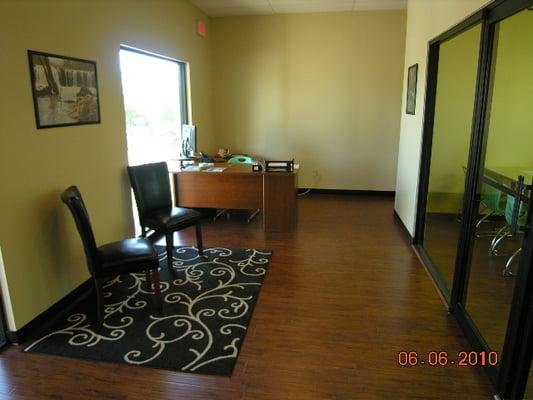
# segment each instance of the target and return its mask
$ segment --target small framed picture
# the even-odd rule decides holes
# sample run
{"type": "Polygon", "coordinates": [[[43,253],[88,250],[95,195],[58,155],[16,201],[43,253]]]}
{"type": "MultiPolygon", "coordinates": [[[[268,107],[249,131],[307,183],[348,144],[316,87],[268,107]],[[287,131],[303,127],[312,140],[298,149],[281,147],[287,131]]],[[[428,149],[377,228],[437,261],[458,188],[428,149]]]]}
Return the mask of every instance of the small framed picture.
{"type": "Polygon", "coordinates": [[[100,123],[100,113],[96,63],[92,61],[28,50],[28,54],[36,124],[38,129],[65,126],[100,123]]]}
{"type": "Polygon", "coordinates": [[[414,64],[408,68],[407,90],[406,107],[406,113],[414,115],[415,114],[416,104],[417,80],[418,64],[414,64]]]}

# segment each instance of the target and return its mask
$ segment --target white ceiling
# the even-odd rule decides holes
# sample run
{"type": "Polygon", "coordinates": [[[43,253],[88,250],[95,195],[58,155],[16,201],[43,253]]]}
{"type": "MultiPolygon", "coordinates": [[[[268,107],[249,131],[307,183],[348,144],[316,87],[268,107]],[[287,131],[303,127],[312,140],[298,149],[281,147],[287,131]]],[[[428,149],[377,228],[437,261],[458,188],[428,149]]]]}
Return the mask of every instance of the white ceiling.
{"type": "Polygon", "coordinates": [[[208,15],[213,17],[222,16],[261,15],[266,15],[296,13],[327,12],[349,11],[372,10],[394,10],[407,8],[407,0],[188,0],[208,15]]]}

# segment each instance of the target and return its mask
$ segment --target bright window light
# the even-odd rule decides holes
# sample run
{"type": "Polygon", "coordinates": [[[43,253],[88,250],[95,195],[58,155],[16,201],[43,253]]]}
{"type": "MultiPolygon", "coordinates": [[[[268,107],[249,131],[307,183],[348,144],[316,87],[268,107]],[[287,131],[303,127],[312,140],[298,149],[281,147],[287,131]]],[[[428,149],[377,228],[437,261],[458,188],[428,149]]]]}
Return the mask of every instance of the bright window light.
{"type": "Polygon", "coordinates": [[[181,99],[182,87],[180,68],[180,63],[129,50],[120,49],[120,61],[126,118],[126,128],[129,165],[134,165],[160,161],[167,161],[179,158],[181,145],[181,126],[183,122],[181,99]]]}

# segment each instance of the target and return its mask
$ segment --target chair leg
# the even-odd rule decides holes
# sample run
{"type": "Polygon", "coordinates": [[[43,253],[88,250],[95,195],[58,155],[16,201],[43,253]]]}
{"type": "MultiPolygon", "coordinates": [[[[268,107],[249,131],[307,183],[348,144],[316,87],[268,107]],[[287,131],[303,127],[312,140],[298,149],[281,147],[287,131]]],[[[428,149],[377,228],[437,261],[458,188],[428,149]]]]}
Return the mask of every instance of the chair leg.
{"type": "Polygon", "coordinates": [[[480,227],[482,223],[495,213],[492,210],[485,214],[478,220],[476,224],[476,228],[480,227]]]}
{"type": "Polygon", "coordinates": [[[229,209],[225,208],[220,210],[219,210],[213,218],[213,222],[217,222],[215,221],[221,216],[225,214],[227,219],[229,219],[229,209]]]}
{"type": "Polygon", "coordinates": [[[249,223],[260,213],[260,209],[257,209],[251,213],[247,220],[248,224],[249,223]]]}
{"type": "Polygon", "coordinates": [[[196,236],[197,242],[198,254],[201,256],[203,256],[203,244],[202,237],[201,224],[198,222],[196,225],[196,236]]]}
{"type": "MultiPolygon", "coordinates": [[[[489,211],[488,213],[483,215],[477,222],[476,225],[476,229],[480,227],[488,218],[494,214],[494,211],[489,211]]],[[[478,237],[477,235],[476,233],[476,237],[478,237]]]]}
{"type": "Polygon", "coordinates": [[[158,268],[154,268],[151,273],[154,287],[154,291],[158,310],[162,310],[162,297],[160,287],[160,279],[159,272],[158,268]]]}
{"type": "Polygon", "coordinates": [[[514,252],[509,258],[506,263],[505,267],[502,274],[505,277],[514,275],[511,270],[512,264],[515,258],[520,254],[521,250],[521,248],[520,248],[514,252]]]}
{"type": "Polygon", "coordinates": [[[96,296],[97,300],[97,312],[98,324],[102,326],[103,320],[103,313],[104,315],[103,306],[104,308],[103,299],[103,291],[102,287],[103,281],[100,280],[96,278],[94,280],[96,296]]]}
{"type": "Polygon", "coordinates": [[[506,231],[508,230],[507,226],[504,226],[498,231],[491,242],[491,244],[489,247],[489,255],[494,255],[498,254],[498,252],[497,248],[499,243],[505,238],[510,236],[508,232],[506,231]]]}
{"type": "Polygon", "coordinates": [[[147,290],[150,291],[152,286],[152,284],[151,275],[149,270],[147,270],[145,271],[145,275],[147,286],[147,290]]]}
{"type": "Polygon", "coordinates": [[[167,253],[168,267],[172,269],[173,251],[173,232],[167,232],[166,235],[166,249],[167,253]]]}

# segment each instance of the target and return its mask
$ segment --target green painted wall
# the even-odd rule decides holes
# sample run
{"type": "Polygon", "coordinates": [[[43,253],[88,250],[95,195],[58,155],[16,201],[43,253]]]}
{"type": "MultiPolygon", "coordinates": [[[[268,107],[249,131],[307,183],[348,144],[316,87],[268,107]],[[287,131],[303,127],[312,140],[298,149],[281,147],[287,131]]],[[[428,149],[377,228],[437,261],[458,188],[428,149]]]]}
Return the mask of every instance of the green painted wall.
{"type": "MultiPolygon", "coordinates": [[[[466,166],[470,141],[479,46],[480,26],[471,29],[448,41],[441,46],[432,157],[431,164],[428,206],[428,212],[457,212],[461,207],[464,184],[464,174],[462,166],[466,166]]],[[[533,170],[533,101],[533,11],[524,11],[501,22],[497,35],[496,57],[492,95],[489,117],[489,130],[485,166],[522,167],[529,170],[533,170]]]]}
{"type": "Polygon", "coordinates": [[[524,167],[530,170],[533,169],[533,27],[533,11],[526,10],[501,22],[499,29],[494,81],[486,159],[486,167],[495,166],[524,167]]]}
{"type": "Polygon", "coordinates": [[[0,3],[0,131],[0,180],[2,184],[0,200],[0,241],[16,328],[21,327],[88,278],[82,246],[71,216],[59,198],[61,191],[71,184],[78,185],[84,195],[99,243],[120,239],[133,233],[129,185],[125,170],[127,160],[124,111],[119,64],[119,45],[126,44],[190,62],[193,119],[199,127],[201,148],[213,147],[211,136],[210,38],[203,39],[196,34],[196,20],[210,20],[186,1],[176,0],[112,1],[28,0],[4,1],[0,3]],[[97,64],[102,124],[37,130],[35,124],[27,55],[29,49],[94,60],[97,64]]]}

